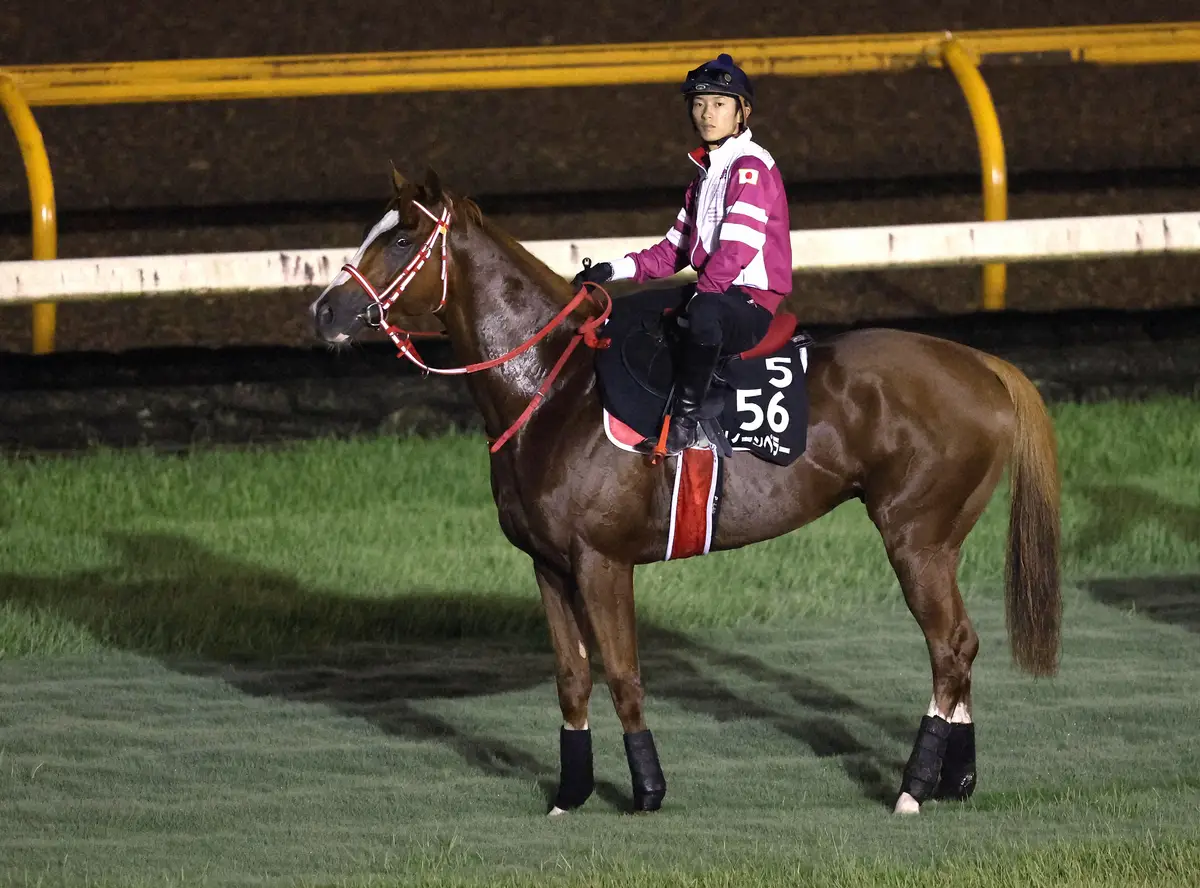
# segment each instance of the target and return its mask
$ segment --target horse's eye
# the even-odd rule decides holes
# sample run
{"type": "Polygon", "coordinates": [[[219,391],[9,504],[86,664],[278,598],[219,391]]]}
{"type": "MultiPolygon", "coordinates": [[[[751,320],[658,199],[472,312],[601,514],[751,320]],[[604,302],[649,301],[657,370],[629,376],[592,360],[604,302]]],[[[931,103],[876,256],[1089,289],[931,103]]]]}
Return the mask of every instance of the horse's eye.
{"type": "Polygon", "coordinates": [[[402,247],[407,247],[410,243],[409,238],[402,236],[396,240],[396,245],[402,247]]]}

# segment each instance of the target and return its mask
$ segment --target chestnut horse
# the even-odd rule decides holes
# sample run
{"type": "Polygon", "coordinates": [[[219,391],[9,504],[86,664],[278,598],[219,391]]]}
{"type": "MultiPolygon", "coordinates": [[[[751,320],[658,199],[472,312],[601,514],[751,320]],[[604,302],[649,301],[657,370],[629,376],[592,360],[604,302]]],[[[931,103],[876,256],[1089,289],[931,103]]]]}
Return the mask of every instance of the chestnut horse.
{"type": "MultiPolygon", "coordinates": [[[[406,317],[433,315],[445,330],[490,438],[492,491],[507,540],[531,557],[557,662],[557,688],[564,724],[560,732],[560,782],[551,815],[582,805],[593,790],[591,737],[588,725],[592,651],[598,650],[624,736],[636,811],[657,810],[667,787],[645,715],[634,608],[634,566],[664,559],[675,456],[659,464],[606,441],[592,351],[578,346],[580,326],[593,346],[598,309],[482,215],[475,203],[443,191],[434,174],[414,185],[393,171],[395,196],[356,254],[310,308],[318,337],[341,345],[369,327],[384,328],[405,356],[424,366],[407,333],[387,322],[388,308],[406,317]]],[[[902,777],[895,811],[912,814],[926,799],[965,799],[975,787],[975,749],[971,709],[971,671],[979,641],[960,596],[956,576],[960,549],[1008,465],[1011,490],[1005,578],[1006,627],[1017,666],[1036,676],[1055,674],[1060,650],[1059,483],[1054,430],[1042,399],[1029,379],[1008,362],[951,341],[891,329],[863,329],[835,336],[810,347],[807,375],[810,408],[806,451],[788,467],[776,466],[739,451],[726,461],[720,518],[711,550],[733,549],[782,535],[812,521],[849,499],[861,500],[880,534],[908,605],[926,639],[932,670],[933,696],[902,777]]]]}

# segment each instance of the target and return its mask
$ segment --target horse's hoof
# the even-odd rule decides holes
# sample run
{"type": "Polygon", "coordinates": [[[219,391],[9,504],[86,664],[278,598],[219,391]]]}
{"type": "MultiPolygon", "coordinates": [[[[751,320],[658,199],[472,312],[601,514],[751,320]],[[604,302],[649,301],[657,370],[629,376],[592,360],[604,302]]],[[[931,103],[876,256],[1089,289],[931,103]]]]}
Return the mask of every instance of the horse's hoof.
{"type": "Polygon", "coordinates": [[[658,811],[661,807],[665,794],[665,790],[651,792],[643,794],[635,794],[633,809],[635,813],[647,813],[658,811]]]}
{"type": "Polygon", "coordinates": [[[940,801],[964,802],[970,798],[976,787],[976,775],[973,771],[947,777],[943,772],[943,777],[938,786],[934,797],[940,801]]]}
{"type": "Polygon", "coordinates": [[[920,811],[920,803],[912,796],[906,792],[902,792],[897,800],[894,809],[894,814],[918,814],[920,811]]]}
{"type": "Polygon", "coordinates": [[[591,797],[593,790],[592,784],[570,787],[565,785],[559,790],[553,802],[553,809],[564,812],[568,812],[581,807],[591,797]]]}
{"type": "Polygon", "coordinates": [[[548,812],[547,817],[557,817],[565,815],[569,812],[561,808],[556,805],[548,812]]]}

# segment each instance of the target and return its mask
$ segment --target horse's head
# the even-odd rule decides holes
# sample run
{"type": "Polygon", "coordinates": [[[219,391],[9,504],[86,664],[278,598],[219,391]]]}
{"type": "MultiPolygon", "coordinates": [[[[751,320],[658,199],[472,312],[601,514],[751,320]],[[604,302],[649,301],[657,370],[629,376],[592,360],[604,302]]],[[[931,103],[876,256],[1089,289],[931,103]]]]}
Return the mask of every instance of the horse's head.
{"type": "Polygon", "coordinates": [[[448,247],[447,240],[451,204],[433,171],[428,172],[424,184],[409,183],[393,168],[394,195],[383,216],[371,227],[351,261],[342,269],[310,307],[318,337],[331,344],[346,344],[367,327],[387,327],[387,312],[416,317],[434,314],[445,304],[448,247]]]}

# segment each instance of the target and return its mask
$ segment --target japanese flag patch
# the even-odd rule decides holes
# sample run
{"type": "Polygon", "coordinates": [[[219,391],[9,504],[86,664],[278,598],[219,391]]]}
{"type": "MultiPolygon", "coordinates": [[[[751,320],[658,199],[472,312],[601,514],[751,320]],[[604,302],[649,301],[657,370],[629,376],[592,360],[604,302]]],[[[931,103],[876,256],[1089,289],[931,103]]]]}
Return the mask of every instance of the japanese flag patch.
{"type": "Polygon", "coordinates": [[[755,169],[738,169],[738,184],[757,185],[759,176],[759,170],[755,169]]]}

